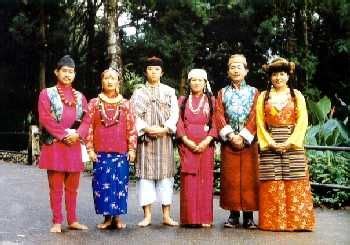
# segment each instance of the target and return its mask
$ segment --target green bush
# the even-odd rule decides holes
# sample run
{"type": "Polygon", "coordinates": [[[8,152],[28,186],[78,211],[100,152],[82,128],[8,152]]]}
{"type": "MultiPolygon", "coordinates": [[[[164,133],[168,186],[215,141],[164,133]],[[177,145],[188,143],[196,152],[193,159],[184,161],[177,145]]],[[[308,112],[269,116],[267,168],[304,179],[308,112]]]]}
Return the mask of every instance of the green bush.
{"type": "MultiPolygon", "coordinates": [[[[322,97],[317,103],[311,100],[308,100],[309,112],[311,125],[308,130],[305,139],[305,143],[310,145],[325,146],[349,146],[349,134],[344,123],[343,122],[331,117],[330,113],[331,109],[331,103],[328,97],[322,97]]],[[[345,186],[350,186],[349,175],[350,152],[340,151],[324,151],[308,150],[307,155],[309,162],[310,177],[313,182],[324,184],[335,184],[345,186]]],[[[314,202],[316,205],[337,208],[344,206],[349,205],[350,195],[349,191],[337,189],[329,189],[313,188],[314,202]]]]}

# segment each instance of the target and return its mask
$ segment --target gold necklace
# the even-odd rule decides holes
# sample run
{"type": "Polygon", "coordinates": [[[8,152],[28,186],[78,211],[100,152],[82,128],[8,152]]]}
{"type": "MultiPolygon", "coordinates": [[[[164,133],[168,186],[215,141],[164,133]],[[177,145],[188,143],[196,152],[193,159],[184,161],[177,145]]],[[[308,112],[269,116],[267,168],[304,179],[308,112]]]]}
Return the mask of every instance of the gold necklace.
{"type": "Polygon", "coordinates": [[[103,93],[100,93],[98,96],[100,100],[101,100],[106,103],[111,104],[118,104],[116,105],[120,104],[123,98],[123,96],[119,94],[115,97],[111,98],[107,96],[103,93]]]}

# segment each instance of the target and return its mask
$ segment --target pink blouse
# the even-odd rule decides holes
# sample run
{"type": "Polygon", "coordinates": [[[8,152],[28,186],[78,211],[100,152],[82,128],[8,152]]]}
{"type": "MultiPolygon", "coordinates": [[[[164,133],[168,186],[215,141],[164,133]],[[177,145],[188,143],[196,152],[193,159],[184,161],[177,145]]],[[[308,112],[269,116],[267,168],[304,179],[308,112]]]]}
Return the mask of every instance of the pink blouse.
{"type": "MultiPolygon", "coordinates": [[[[189,100],[187,100],[184,113],[184,118],[180,115],[177,125],[177,129],[176,133],[177,137],[181,137],[185,135],[191,139],[198,143],[202,140],[207,136],[211,136],[216,139],[217,135],[217,130],[215,124],[214,118],[213,116],[210,131],[208,126],[209,118],[209,105],[207,99],[206,100],[203,107],[198,114],[192,112],[189,108],[189,100]]],[[[198,108],[200,101],[200,97],[193,97],[192,105],[194,108],[198,108]]],[[[183,104],[184,97],[179,97],[179,108],[183,104]]],[[[215,101],[214,97],[211,98],[212,102],[213,108],[215,107],[215,101]]]]}
{"type": "MultiPolygon", "coordinates": [[[[75,106],[68,106],[63,103],[63,112],[61,121],[57,122],[51,112],[51,103],[47,93],[47,89],[43,89],[40,93],[38,103],[39,121],[42,127],[46,129],[49,133],[58,140],[49,145],[43,144],[41,150],[39,161],[39,168],[67,172],[79,172],[83,170],[84,166],[82,162],[81,149],[80,141],[70,146],[63,143],[62,140],[68,133],[64,130],[70,128],[73,124],[76,118],[76,110],[75,106]]],[[[90,118],[85,115],[77,131],[81,139],[85,139],[87,135],[90,122],[90,118]]],[[[69,101],[74,100],[73,92],[71,87],[65,87],[59,84],[57,84],[62,90],[65,98],[69,101]]],[[[85,97],[83,95],[83,111],[87,112],[87,102],[85,97]]]]}
{"type": "MultiPolygon", "coordinates": [[[[94,98],[89,102],[88,107],[88,114],[92,121],[89,130],[87,148],[96,152],[109,152],[126,153],[130,150],[135,150],[137,145],[137,133],[135,123],[135,117],[131,106],[130,105],[129,101],[124,99],[119,107],[120,112],[118,122],[111,126],[107,127],[101,122],[101,118],[100,111],[98,107],[98,98],[94,98]]],[[[108,117],[112,117],[114,115],[116,107],[115,105],[104,103],[106,113],[108,117]]]]}

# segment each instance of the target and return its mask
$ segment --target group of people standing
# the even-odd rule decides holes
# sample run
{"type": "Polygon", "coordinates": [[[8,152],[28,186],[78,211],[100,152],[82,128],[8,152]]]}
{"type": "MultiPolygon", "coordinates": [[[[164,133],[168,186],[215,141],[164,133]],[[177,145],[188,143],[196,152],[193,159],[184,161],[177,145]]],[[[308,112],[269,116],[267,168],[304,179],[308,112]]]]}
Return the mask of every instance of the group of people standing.
{"type": "Polygon", "coordinates": [[[174,89],[162,83],[163,61],[156,57],[148,58],[145,65],[146,84],[135,90],[129,102],[120,93],[120,73],[110,68],[101,73],[102,92],[88,103],[83,95],[72,87],[75,75],[75,63],[69,55],[60,59],[54,72],[57,78],[56,86],[41,91],[38,104],[39,120],[43,129],[41,154],[39,160],[39,167],[47,170],[50,193],[50,203],[53,216],[50,232],[61,232],[63,219],[62,210],[62,198],[64,190],[68,225],[70,229],[86,230],[87,226],[79,223],[76,214],[76,202],[80,173],[84,169],[83,162],[89,159],[93,161],[92,189],[96,213],[104,216],[104,221],[96,226],[100,229],[114,228],[121,229],[126,227],[120,216],[127,213],[129,164],[135,161],[137,202],[143,208],[144,216],[137,226],[146,227],[152,223],[152,204],[157,200],[162,204],[163,225],[175,226],[179,225],[170,215],[175,171],[174,138],[177,139],[180,158],[180,224],[184,226],[212,227],[213,223],[213,197],[215,140],[221,142],[220,186],[220,206],[230,212],[224,227],[231,228],[240,226],[240,213],[243,213],[243,227],[249,229],[257,228],[274,231],[313,231],[315,224],[313,205],[303,141],[307,126],[307,113],[304,96],[290,85],[295,71],[294,63],[278,57],[263,67],[269,79],[266,91],[261,92],[244,81],[248,71],[246,58],[239,53],[228,58],[228,85],[220,90],[216,99],[212,94],[206,71],[202,69],[192,69],[188,74],[188,92],[177,100],[174,89]],[[253,211],[259,211],[259,226],[254,222],[253,211]]]}

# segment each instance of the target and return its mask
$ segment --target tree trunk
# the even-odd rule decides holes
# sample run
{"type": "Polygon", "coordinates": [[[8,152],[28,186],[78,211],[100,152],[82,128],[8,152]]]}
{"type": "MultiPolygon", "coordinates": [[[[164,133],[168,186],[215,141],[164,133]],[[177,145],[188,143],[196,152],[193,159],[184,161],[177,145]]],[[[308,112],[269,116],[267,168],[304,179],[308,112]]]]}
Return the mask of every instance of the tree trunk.
{"type": "Polygon", "coordinates": [[[95,51],[94,47],[95,37],[95,27],[96,19],[97,5],[97,1],[95,0],[88,0],[87,3],[88,20],[87,27],[87,35],[88,39],[87,44],[87,54],[86,75],[83,86],[85,89],[87,86],[87,84],[91,84],[92,81],[95,81],[93,67],[94,69],[95,51]]]}
{"type": "Polygon", "coordinates": [[[110,67],[119,71],[123,70],[122,69],[121,50],[121,45],[119,32],[118,19],[123,1],[121,0],[106,0],[105,4],[105,14],[107,22],[106,26],[107,42],[107,59],[110,67]]]}
{"type": "Polygon", "coordinates": [[[45,7],[44,0],[41,1],[41,6],[39,16],[39,25],[40,45],[41,53],[40,51],[39,71],[39,84],[40,90],[46,87],[46,66],[45,68],[46,62],[47,43],[46,40],[46,24],[45,7]]]}

